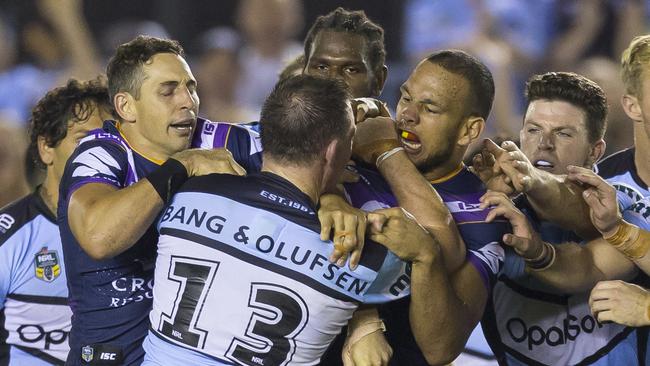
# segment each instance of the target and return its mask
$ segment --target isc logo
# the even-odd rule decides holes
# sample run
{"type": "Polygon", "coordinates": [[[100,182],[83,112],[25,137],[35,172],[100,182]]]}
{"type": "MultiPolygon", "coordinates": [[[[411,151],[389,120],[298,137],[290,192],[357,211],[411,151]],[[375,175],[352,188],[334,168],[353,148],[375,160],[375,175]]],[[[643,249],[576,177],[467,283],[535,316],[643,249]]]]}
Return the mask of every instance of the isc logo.
{"type": "Polygon", "coordinates": [[[11,228],[11,226],[15,223],[15,219],[11,216],[10,215],[5,213],[6,214],[0,214],[0,231],[5,232],[11,228]]]}
{"type": "Polygon", "coordinates": [[[102,352],[100,355],[99,359],[102,360],[116,360],[117,355],[116,353],[106,352],[102,352]]]}

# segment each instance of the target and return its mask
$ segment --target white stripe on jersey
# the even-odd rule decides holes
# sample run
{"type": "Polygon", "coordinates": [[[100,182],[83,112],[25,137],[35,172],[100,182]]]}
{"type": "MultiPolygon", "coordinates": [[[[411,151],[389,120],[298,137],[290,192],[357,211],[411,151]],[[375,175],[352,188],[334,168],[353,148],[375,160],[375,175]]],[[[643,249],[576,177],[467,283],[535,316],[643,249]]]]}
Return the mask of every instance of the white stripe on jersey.
{"type": "Polygon", "coordinates": [[[98,174],[102,174],[117,179],[117,176],[111,171],[110,167],[117,169],[121,168],[118,163],[107,151],[100,147],[94,147],[81,153],[74,159],[73,163],[82,164],[74,170],[72,177],[91,176],[98,174]]]}

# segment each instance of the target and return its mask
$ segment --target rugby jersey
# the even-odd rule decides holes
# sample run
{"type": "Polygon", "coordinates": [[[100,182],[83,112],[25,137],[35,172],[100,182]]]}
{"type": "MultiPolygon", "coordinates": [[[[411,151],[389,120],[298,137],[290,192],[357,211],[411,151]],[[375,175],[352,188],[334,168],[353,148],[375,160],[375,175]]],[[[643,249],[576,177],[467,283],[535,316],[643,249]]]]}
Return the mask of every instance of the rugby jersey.
{"type": "MultiPolygon", "coordinates": [[[[148,331],[148,313],[151,309],[153,290],[153,270],[157,233],[153,225],[131,248],[112,258],[103,260],[94,260],[81,248],[70,229],[67,216],[69,199],[75,190],[88,183],[104,183],[120,189],[130,186],[157,168],[162,162],[150,160],[132,149],[122,135],[114,121],[106,121],[102,129],[92,130],[79,144],[68,161],[61,181],[58,211],[58,220],[64,250],[71,307],[73,312],[72,329],[70,335],[70,353],[67,361],[70,366],[102,361],[114,365],[136,365],[141,363],[144,353],[141,344],[148,331]]],[[[137,211],[137,204],[132,208],[137,211]]]]}
{"type": "Polygon", "coordinates": [[[231,365],[316,365],[332,340],[339,333],[360,303],[381,303],[406,296],[409,292],[406,264],[382,246],[371,241],[367,241],[358,268],[352,271],[346,266],[340,268],[327,260],[333,249],[332,242],[320,240],[320,227],[315,206],[305,194],[287,180],[271,173],[263,172],[243,177],[224,175],[211,175],[189,179],[171,201],[160,220],[153,309],[150,316],[151,332],[145,343],[147,354],[144,365],[231,365]]]}
{"type": "MultiPolygon", "coordinates": [[[[487,305],[482,324],[486,338],[500,365],[630,365],[639,364],[639,356],[636,330],[614,323],[599,324],[591,313],[588,301],[590,292],[575,294],[561,294],[525,273],[525,261],[510,248],[506,248],[506,260],[487,305]]],[[[524,196],[520,196],[515,202],[518,208],[526,215],[534,230],[540,234],[541,239],[552,244],[560,244],[566,242],[582,242],[575,234],[549,222],[540,220],[524,196]]]]}
{"type": "Polygon", "coordinates": [[[68,293],[59,232],[54,216],[49,210],[38,193],[35,192],[0,210],[0,365],[62,365],[68,354],[68,340],[71,312],[67,301],[68,293]]]}
{"type": "MultiPolygon", "coordinates": [[[[496,220],[488,224],[485,219],[491,208],[481,209],[479,199],[486,191],[482,182],[462,164],[456,171],[432,183],[449,210],[465,243],[467,251],[467,260],[476,268],[489,292],[496,280],[496,276],[502,265],[505,251],[501,245],[501,240],[504,234],[511,231],[509,223],[504,220],[496,220]]],[[[380,314],[386,324],[386,337],[394,352],[390,365],[428,365],[417,344],[411,330],[409,318],[410,297],[380,306],[380,314]]],[[[345,184],[345,190],[353,205],[367,211],[391,207],[397,207],[398,203],[389,186],[377,170],[363,165],[358,165],[357,170],[361,178],[357,183],[345,184]]]]}

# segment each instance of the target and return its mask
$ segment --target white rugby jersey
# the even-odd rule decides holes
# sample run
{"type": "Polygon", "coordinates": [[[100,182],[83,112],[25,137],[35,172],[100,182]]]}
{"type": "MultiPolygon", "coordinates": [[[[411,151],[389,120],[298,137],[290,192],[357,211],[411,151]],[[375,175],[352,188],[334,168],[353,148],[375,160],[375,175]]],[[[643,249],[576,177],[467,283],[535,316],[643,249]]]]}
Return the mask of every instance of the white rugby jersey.
{"type": "Polygon", "coordinates": [[[316,209],[307,196],[286,180],[270,173],[261,173],[243,177],[220,175],[192,178],[184,185],[164,212],[159,223],[160,237],[155,271],[154,304],[150,315],[151,331],[144,345],[146,351],[145,364],[181,364],[304,365],[317,365],[321,356],[361,302],[380,303],[403,297],[409,293],[407,265],[381,245],[367,240],[360,265],[355,271],[329,263],[328,258],[333,248],[330,242],[321,241],[316,209]]]}
{"type": "Polygon", "coordinates": [[[71,311],[68,305],[68,294],[60,235],[53,215],[37,193],[33,193],[0,210],[0,365],[63,365],[69,351],[68,338],[71,326],[71,311]]]}

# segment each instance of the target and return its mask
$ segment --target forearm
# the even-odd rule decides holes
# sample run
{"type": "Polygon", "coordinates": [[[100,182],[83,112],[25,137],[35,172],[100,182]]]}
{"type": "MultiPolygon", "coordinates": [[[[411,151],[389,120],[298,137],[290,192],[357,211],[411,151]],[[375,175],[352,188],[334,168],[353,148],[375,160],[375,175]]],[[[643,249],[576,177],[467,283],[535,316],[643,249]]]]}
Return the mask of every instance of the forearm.
{"type": "Polygon", "coordinates": [[[552,222],[567,230],[571,230],[584,239],[591,239],[600,236],[598,232],[594,227],[589,216],[589,208],[582,197],[583,189],[577,185],[565,179],[565,176],[558,176],[539,170],[538,169],[536,181],[526,193],[526,197],[541,220],[552,222]]]}
{"type": "Polygon", "coordinates": [[[552,264],[548,268],[541,270],[533,270],[528,266],[525,267],[528,274],[561,293],[580,293],[590,290],[598,282],[605,279],[605,275],[596,265],[591,254],[587,248],[576,243],[567,243],[555,246],[555,259],[552,264]]]}
{"type": "MultiPolygon", "coordinates": [[[[411,294],[410,317],[411,326],[418,345],[430,364],[447,364],[451,362],[461,353],[468,338],[480,318],[475,315],[477,313],[481,314],[485,301],[477,303],[473,300],[462,300],[455,290],[456,286],[462,290],[463,274],[454,274],[454,287],[446,271],[440,271],[441,262],[439,259],[435,264],[413,263],[411,278],[411,294]],[[481,311],[475,311],[474,307],[479,307],[481,311]]],[[[465,272],[464,267],[458,272],[465,272]]],[[[471,265],[466,262],[464,266],[471,265]]]]}
{"type": "Polygon", "coordinates": [[[139,238],[143,236],[160,212],[164,202],[148,180],[144,179],[129,187],[117,190],[109,186],[98,184],[90,184],[83,186],[73,193],[68,210],[68,217],[71,229],[83,250],[94,259],[99,260],[113,257],[123,252],[136,243],[139,238]]]}
{"type": "Polygon", "coordinates": [[[447,207],[435,190],[416,168],[404,152],[399,152],[382,162],[378,168],[380,172],[389,184],[393,193],[397,199],[399,205],[415,216],[419,223],[425,227],[440,243],[444,258],[444,265],[450,273],[458,269],[465,259],[465,246],[452,217],[447,207]]]}

